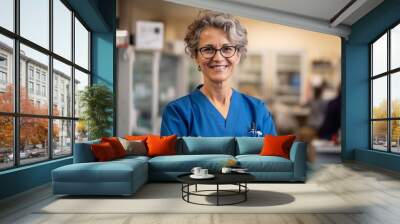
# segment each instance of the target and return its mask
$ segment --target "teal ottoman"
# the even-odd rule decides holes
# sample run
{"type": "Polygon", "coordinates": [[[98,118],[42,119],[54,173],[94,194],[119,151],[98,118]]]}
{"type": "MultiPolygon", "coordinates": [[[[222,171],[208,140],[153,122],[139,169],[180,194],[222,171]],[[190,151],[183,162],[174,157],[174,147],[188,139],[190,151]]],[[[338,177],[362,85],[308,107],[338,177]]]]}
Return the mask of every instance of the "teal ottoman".
{"type": "Polygon", "coordinates": [[[133,156],[114,161],[102,162],[76,163],[60,167],[52,171],[53,187],[53,193],[56,194],[79,195],[131,195],[137,191],[141,186],[147,182],[148,178],[148,168],[147,157],[139,156],[133,156]]]}

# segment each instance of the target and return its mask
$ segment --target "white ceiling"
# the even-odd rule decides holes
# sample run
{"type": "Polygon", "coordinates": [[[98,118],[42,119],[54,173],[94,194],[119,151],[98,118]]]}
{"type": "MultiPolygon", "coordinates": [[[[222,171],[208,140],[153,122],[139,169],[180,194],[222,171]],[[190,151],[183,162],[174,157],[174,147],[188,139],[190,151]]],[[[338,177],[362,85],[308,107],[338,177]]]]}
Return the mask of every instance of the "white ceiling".
{"type": "Polygon", "coordinates": [[[297,0],[252,0],[248,1],[244,0],[223,0],[227,1],[245,4],[264,8],[268,9],[272,9],[283,12],[287,12],[292,14],[311,17],[325,20],[329,21],[332,17],[350,2],[352,0],[301,0],[295,1],[297,0]]]}
{"type": "Polygon", "coordinates": [[[165,0],[172,2],[185,5],[230,13],[237,15],[265,21],[309,30],[324,33],[335,35],[347,38],[351,31],[350,27],[363,16],[384,1],[382,0],[165,0]],[[346,10],[341,10],[349,4],[346,10]]]}

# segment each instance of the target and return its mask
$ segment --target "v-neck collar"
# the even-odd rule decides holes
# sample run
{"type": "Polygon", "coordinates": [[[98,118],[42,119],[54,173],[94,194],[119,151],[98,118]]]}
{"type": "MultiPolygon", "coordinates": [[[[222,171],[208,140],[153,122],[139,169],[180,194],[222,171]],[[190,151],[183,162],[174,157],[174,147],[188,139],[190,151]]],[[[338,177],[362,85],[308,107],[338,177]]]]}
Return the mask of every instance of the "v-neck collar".
{"type": "Polygon", "coordinates": [[[236,91],[232,88],[232,92],[230,100],[230,104],[228,110],[228,112],[226,118],[224,118],[224,117],[221,113],[210,100],[204,93],[200,91],[200,88],[204,85],[200,85],[196,88],[195,92],[200,95],[203,100],[207,102],[208,105],[212,107],[214,111],[224,122],[225,127],[227,127],[228,119],[229,121],[231,116],[232,118],[233,109],[235,105],[232,105],[237,101],[234,99],[236,95],[236,91]]]}

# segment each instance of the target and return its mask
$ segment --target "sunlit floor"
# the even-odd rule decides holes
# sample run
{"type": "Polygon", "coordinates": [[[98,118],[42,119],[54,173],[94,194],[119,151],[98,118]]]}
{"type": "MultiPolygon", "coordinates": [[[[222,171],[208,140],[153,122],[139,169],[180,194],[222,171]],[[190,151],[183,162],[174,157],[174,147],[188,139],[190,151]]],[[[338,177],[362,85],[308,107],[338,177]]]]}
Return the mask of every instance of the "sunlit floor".
{"type": "Polygon", "coordinates": [[[355,213],[331,214],[322,213],[282,214],[149,214],[43,214],[35,213],[38,204],[53,197],[49,186],[45,186],[11,200],[0,202],[0,223],[25,223],[34,224],[41,223],[45,224],[54,223],[115,223],[122,224],[135,223],[142,224],[153,223],[169,224],[186,223],[212,224],[227,223],[231,224],[244,223],[248,224],[257,223],[302,223],[306,224],[319,223],[377,223],[381,224],[394,223],[400,223],[400,175],[395,173],[357,163],[341,163],[340,154],[328,153],[319,153],[315,163],[310,170],[307,183],[316,183],[350,203],[356,201],[365,204],[361,212],[355,213]]]}
{"type": "Polygon", "coordinates": [[[317,155],[315,163],[320,166],[326,164],[337,164],[341,163],[341,157],[340,153],[336,152],[328,152],[324,153],[318,152],[317,155]]]}

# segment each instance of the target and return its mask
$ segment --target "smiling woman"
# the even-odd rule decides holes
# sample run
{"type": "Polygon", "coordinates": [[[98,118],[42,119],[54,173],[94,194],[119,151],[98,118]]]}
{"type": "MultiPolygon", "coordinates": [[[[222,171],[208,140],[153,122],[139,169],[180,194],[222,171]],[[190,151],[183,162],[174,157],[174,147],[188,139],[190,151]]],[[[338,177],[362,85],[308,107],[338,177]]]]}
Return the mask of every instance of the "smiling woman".
{"type": "Polygon", "coordinates": [[[242,57],[245,57],[247,50],[247,31],[237,20],[228,14],[207,11],[203,11],[199,16],[189,27],[185,38],[186,50],[194,60],[202,74],[204,82],[188,95],[171,102],[166,107],[163,114],[161,129],[161,135],[196,136],[259,136],[267,134],[277,135],[271,114],[261,100],[241,93],[231,88],[230,81],[235,69],[242,57]]]}

